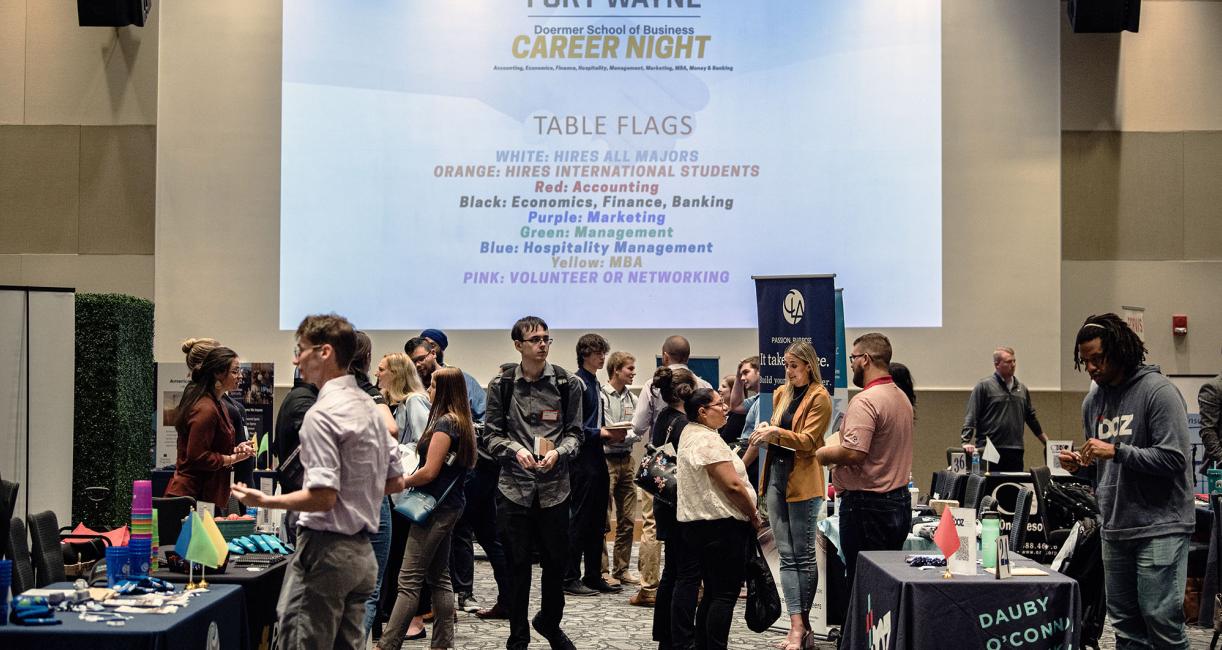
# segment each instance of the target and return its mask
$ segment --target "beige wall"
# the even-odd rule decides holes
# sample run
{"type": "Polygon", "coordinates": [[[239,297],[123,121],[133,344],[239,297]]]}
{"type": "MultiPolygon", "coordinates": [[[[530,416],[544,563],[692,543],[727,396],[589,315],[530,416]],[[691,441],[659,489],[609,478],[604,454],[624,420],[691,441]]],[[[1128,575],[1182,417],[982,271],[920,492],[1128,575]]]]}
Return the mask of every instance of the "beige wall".
{"type": "MultiPolygon", "coordinates": [[[[1023,350],[1028,370],[1024,379],[1035,388],[1058,388],[1060,252],[1059,176],[1059,5],[1056,1],[954,0],[943,4],[944,210],[944,328],[891,330],[900,358],[914,366],[927,387],[968,388],[988,366],[988,352],[1001,339],[1023,350]]],[[[176,359],[181,338],[206,332],[232,344],[242,355],[289,366],[292,336],[276,330],[278,257],[280,13],[278,3],[225,2],[163,4],[159,122],[156,286],[158,359],[176,359]],[[245,263],[218,272],[217,284],[243,291],[192,292],[190,272],[220,254],[236,255],[245,263]],[[198,241],[186,235],[205,220],[223,231],[243,234],[239,242],[198,241]]],[[[453,333],[449,360],[483,378],[492,376],[498,363],[515,357],[506,331],[453,333]]],[[[757,347],[751,330],[690,330],[694,354],[721,354],[727,367],[757,347]]],[[[668,331],[607,331],[613,346],[649,359],[668,331]]],[[[372,332],[376,353],[398,350],[411,332],[372,332]]],[[[578,332],[556,332],[555,360],[569,365],[578,332]]],[[[328,251],[292,251],[327,263],[328,251]]]]}
{"type": "MultiPolygon", "coordinates": [[[[1088,313],[1118,309],[1122,303],[1146,306],[1151,358],[1173,373],[1213,372],[1222,367],[1222,2],[1163,0],[1144,3],[1139,35],[1070,35],[1062,4],[950,0],[944,6],[946,332],[923,330],[892,331],[900,355],[912,363],[931,405],[946,403],[939,429],[953,432],[967,388],[988,369],[987,356],[974,353],[1004,339],[1021,349],[1022,376],[1041,389],[1082,390],[1067,357],[1078,323],[1088,313]],[[1056,97],[1063,132],[1054,152],[1046,128],[1053,118],[1042,100],[1056,97]],[[1189,338],[1175,341],[1168,331],[1171,312],[1188,312],[1189,338]],[[1050,204],[1059,194],[1063,207],[1059,228],[1049,225],[1050,204]],[[1034,254],[1033,273],[1005,272],[1034,254]],[[1034,313],[1021,327],[1012,314],[1034,313]],[[1004,301],[989,290],[1002,282],[1004,301]]],[[[269,296],[226,289],[186,299],[168,297],[192,282],[192,259],[249,259],[243,277],[221,286],[245,286],[252,277],[274,278],[278,271],[279,2],[173,3],[165,39],[157,3],[148,27],[113,29],[77,27],[74,4],[39,0],[0,0],[0,283],[75,286],[81,291],[118,291],[153,298],[160,291],[158,350],[170,359],[178,337],[206,330],[236,343],[247,353],[287,363],[288,333],[275,332],[274,291],[269,296]],[[220,215],[220,227],[244,237],[194,239],[188,226],[220,215]],[[153,190],[158,166],[192,182],[153,190]],[[158,101],[179,120],[168,133],[157,133],[158,101]],[[155,264],[154,249],[195,248],[187,260],[167,253],[155,264]],[[175,71],[169,91],[157,85],[159,64],[175,71]],[[171,227],[155,234],[154,213],[159,210],[171,227]],[[156,159],[156,140],[162,138],[162,159],[156,159]],[[209,129],[231,136],[215,141],[209,129]]],[[[494,363],[513,354],[504,332],[466,332],[453,334],[453,361],[489,375],[494,363]]],[[[695,330],[691,334],[696,353],[719,352],[729,364],[754,346],[750,332],[695,330]]],[[[608,333],[616,345],[650,357],[665,331],[608,333]]],[[[406,332],[374,333],[378,350],[398,349],[406,332]]],[[[566,361],[578,333],[561,333],[556,354],[566,361]]],[[[943,406],[923,408],[925,423],[943,406]]]]}
{"type": "Polygon", "coordinates": [[[1119,310],[1124,304],[1145,307],[1146,342],[1150,359],[1170,374],[1210,374],[1222,369],[1222,301],[1217,300],[1222,282],[1222,153],[1222,2],[1168,0],[1142,3],[1141,33],[1117,35],[1073,34],[1062,26],[1063,222],[1061,387],[1081,390],[1085,379],[1073,370],[1069,354],[1078,328],[1088,314],[1119,310]],[[1173,337],[1170,322],[1172,313],[1189,314],[1189,336],[1173,337]]]}
{"type": "Polygon", "coordinates": [[[34,0],[0,0],[0,284],[74,287],[81,292],[122,292],[153,299],[154,207],[158,27],[155,10],[145,28],[79,28],[75,3],[34,0]]]}

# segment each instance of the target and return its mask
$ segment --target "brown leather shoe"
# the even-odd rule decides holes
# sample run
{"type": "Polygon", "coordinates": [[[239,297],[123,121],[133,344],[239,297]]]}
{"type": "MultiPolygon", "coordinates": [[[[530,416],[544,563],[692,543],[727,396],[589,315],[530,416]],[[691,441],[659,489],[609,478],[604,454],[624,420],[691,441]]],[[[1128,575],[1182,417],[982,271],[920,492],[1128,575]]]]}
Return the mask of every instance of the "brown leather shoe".
{"type": "Polygon", "coordinates": [[[509,618],[509,612],[498,603],[491,608],[481,609],[475,612],[475,614],[478,618],[486,620],[503,620],[509,618]]]}
{"type": "Polygon", "coordinates": [[[628,572],[614,577],[615,580],[622,584],[628,584],[633,585],[640,584],[640,580],[639,576],[631,572],[628,572]]]}
{"type": "Polygon", "coordinates": [[[645,596],[643,592],[639,591],[629,598],[628,601],[630,605],[644,607],[655,607],[655,596],[645,596]]]}

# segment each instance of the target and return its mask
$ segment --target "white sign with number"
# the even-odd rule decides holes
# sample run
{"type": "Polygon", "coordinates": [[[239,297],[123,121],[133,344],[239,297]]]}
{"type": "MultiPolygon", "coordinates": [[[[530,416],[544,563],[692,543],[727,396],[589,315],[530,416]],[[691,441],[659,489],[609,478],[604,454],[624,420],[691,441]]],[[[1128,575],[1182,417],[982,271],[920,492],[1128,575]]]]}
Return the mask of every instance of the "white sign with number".
{"type": "Polygon", "coordinates": [[[966,474],[968,471],[968,464],[967,457],[965,452],[952,452],[951,459],[950,470],[959,474],[966,474]]]}

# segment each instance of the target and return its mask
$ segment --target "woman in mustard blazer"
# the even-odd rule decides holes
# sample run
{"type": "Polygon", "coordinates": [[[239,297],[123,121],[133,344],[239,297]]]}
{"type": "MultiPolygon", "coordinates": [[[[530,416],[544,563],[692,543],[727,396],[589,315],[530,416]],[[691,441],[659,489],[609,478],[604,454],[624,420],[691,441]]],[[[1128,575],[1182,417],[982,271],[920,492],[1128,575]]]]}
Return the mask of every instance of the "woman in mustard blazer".
{"type": "Polygon", "coordinates": [[[824,445],[824,433],[830,421],[832,401],[822,383],[816,351],[810,343],[802,341],[789,345],[784,355],[787,382],[774,391],[772,421],[756,429],[750,437],[751,445],[743,459],[748,465],[757,458],[759,445],[769,444],[759,492],[764,498],[780,556],[780,576],[788,614],[791,620],[785,650],[801,650],[810,631],[809,614],[817,584],[816,547],[816,520],[825,496],[824,469],[815,457],[815,451],[824,445]]]}

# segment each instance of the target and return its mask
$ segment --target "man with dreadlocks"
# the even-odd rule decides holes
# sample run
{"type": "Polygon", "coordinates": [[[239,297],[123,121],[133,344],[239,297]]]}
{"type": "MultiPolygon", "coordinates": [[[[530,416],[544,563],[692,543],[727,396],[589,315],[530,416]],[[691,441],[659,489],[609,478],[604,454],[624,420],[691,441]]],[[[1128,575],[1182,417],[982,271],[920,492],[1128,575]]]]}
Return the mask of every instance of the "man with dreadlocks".
{"type": "Polygon", "coordinates": [[[1135,333],[1115,313],[1089,317],[1077,333],[1073,357],[1076,370],[1084,366],[1095,385],[1082,403],[1085,441],[1079,451],[1060,452],[1060,461],[1070,471],[1097,463],[1097,494],[1102,520],[1102,545],[1108,614],[1116,634],[1117,647],[1188,648],[1183,611],[1189,536],[1194,528],[1192,473],[1185,401],[1156,365],[1144,365],[1146,349],[1135,333]]]}

